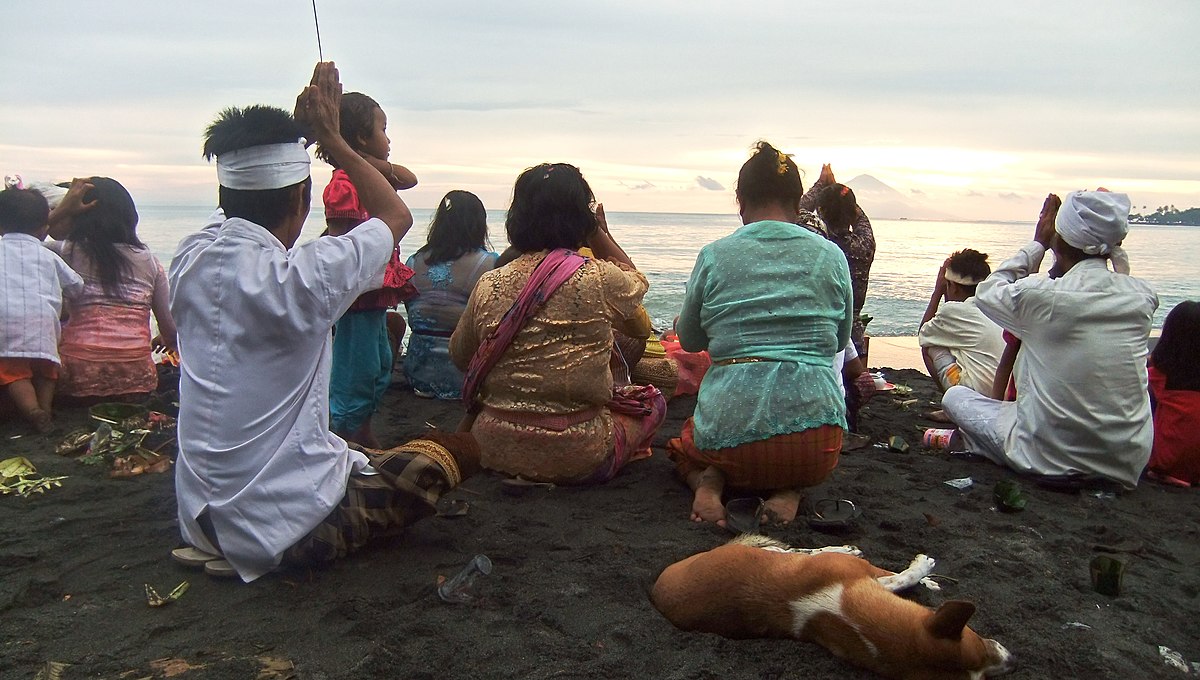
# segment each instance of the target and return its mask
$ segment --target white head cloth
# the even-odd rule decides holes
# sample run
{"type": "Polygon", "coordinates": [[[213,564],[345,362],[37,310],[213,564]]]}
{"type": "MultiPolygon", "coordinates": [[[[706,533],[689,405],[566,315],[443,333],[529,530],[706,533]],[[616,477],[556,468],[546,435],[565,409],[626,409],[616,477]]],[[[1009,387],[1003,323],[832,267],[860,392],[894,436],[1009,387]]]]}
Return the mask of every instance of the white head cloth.
{"type": "Polygon", "coordinates": [[[983,281],[983,278],[975,278],[956,272],[952,268],[947,268],[944,274],[944,278],[948,281],[961,285],[968,286],[974,286],[983,281]]]}
{"type": "Polygon", "coordinates": [[[309,177],[311,160],[305,147],[298,142],[255,146],[223,153],[217,157],[217,172],[220,185],[230,189],[245,190],[265,190],[282,188],[296,184],[309,177]]]}
{"type": "Polygon", "coordinates": [[[1065,242],[1089,255],[1108,255],[1128,234],[1128,221],[1131,204],[1127,194],[1098,191],[1071,192],[1058,211],[1055,223],[1056,231],[1065,242]]]}

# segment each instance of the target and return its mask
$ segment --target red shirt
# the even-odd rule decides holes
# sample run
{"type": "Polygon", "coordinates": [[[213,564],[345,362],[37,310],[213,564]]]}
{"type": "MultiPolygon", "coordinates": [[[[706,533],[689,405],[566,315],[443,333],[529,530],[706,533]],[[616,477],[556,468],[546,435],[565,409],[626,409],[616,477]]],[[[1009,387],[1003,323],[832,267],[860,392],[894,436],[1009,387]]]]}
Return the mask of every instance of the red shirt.
{"type": "Polygon", "coordinates": [[[1196,485],[1200,485],[1200,391],[1166,389],[1166,376],[1152,366],[1149,369],[1150,388],[1156,403],[1153,416],[1154,436],[1153,447],[1148,469],[1196,485]]]}

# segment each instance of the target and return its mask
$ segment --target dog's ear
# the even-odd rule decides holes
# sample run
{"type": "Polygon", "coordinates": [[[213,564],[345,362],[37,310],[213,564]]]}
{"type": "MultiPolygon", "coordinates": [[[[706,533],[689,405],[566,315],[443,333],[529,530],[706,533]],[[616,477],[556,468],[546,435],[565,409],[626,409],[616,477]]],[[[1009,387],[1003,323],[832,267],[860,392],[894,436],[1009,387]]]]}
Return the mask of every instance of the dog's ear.
{"type": "Polygon", "coordinates": [[[965,601],[951,600],[942,604],[928,621],[926,626],[934,638],[956,640],[961,638],[963,629],[976,610],[974,603],[965,601]]]}

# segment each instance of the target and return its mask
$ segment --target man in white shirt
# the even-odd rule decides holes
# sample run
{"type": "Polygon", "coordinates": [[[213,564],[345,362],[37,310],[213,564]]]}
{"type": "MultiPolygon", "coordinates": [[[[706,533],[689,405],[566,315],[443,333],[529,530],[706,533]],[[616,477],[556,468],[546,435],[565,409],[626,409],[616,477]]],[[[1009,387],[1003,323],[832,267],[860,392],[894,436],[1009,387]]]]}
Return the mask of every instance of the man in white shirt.
{"type": "Polygon", "coordinates": [[[953,387],[944,395],[943,408],[964,434],[968,449],[1021,472],[1068,477],[1101,477],[1134,488],[1151,452],[1152,432],[1146,373],[1147,339],[1158,300],[1152,288],[1141,280],[1107,269],[1108,258],[1121,256],[1119,245],[1128,231],[1129,197],[1101,190],[1071,193],[1064,203],[1052,194],[1044,204],[1035,239],[977,287],[977,307],[989,318],[1024,341],[1017,359],[1017,402],[997,402],[964,387],[953,387]],[[1064,275],[1059,278],[1026,278],[1039,264],[1047,248],[1052,249],[1064,275]]]}
{"type": "Polygon", "coordinates": [[[962,385],[984,395],[990,395],[1000,357],[1005,347],[1001,329],[978,309],[974,297],[977,285],[991,274],[986,255],[970,248],[951,254],[939,271],[933,294],[919,328],[918,338],[926,368],[943,391],[955,385],[962,385]]]}
{"type": "Polygon", "coordinates": [[[181,240],[171,267],[171,309],[178,326],[181,368],[176,487],[182,536],[191,547],[174,551],[174,558],[217,575],[239,574],[248,583],[288,560],[324,563],[358,548],[373,536],[392,532],[431,512],[439,496],[477,468],[477,450],[471,437],[429,437],[376,456],[349,450],[345,441],[329,432],[330,328],[360,293],[380,287],[391,250],[412,225],[412,215],[385,178],[349,147],[339,134],[340,83],[333,63],[321,63],[297,101],[296,121],[283,110],[260,106],[227,110],[206,130],[205,157],[216,157],[222,212],[200,232],[181,240]],[[295,247],[310,207],[311,181],[301,122],[349,175],[372,218],[344,236],[320,238],[295,247]]]}

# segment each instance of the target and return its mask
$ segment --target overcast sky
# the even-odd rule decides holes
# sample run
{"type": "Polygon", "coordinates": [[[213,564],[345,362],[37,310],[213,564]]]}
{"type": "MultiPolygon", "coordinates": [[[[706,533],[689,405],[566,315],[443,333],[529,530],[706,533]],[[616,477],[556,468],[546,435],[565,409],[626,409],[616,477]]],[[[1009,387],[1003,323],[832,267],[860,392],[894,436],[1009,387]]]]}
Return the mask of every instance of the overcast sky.
{"type": "MultiPolygon", "coordinates": [[[[1137,211],[1143,205],[1200,206],[1200,47],[1200,1],[1186,0],[1015,2],[767,2],[615,0],[592,2],[400,2],[318,0],[325,58],[337,61],[347,91],[360,90],[377,99],[388,114],[393,158],[418,174],[421,186],[403,194],[414,207],[431,207],[450,188],[472,189],[493,209],[505,209],[513,181],[522,168],[546,160],[579,164],[608,210],[733,212],[733,179],[751,144],[762,137],[791,152],[811,180],[828,161],[842,180],[867,173],[943,213],[977,219],[1017,219],[1035,216],[1044,194],[1102,185],[1131,193],[1137,211]]],[[[202,129],[223,106],[258,103],[290,107],[318,57],[310,0],[46,1],[6,2],[0,26],[0,171],[48,181],[101,173],[122,181],[140,203],[215,203],[215,170],[200,158],[202,129]]],[[[313,173],[320,187],[329,171],[316,162],[313,173]]]]}

